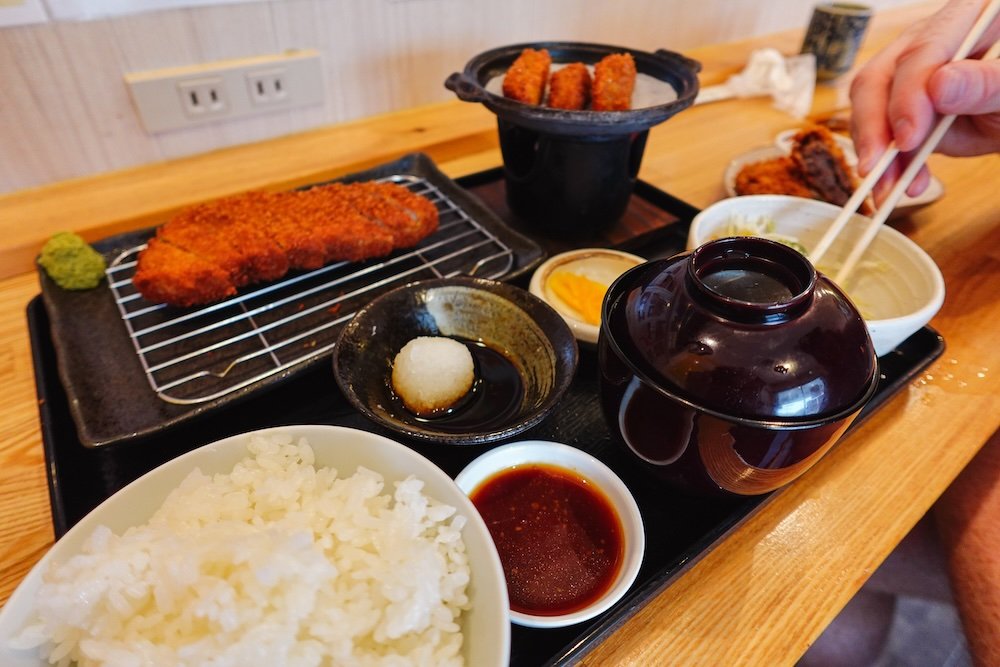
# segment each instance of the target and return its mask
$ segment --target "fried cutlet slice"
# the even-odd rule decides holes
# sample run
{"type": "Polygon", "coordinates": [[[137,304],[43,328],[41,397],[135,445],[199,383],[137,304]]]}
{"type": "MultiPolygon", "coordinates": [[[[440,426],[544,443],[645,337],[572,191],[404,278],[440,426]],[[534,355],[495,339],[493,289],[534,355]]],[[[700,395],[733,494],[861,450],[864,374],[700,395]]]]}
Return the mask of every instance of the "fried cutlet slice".
{"type": "Polygon", "coordinates": [[[311,270],[319,268],[325,264],[327,252],[324,240],[315,228],[310,216],[304,214],[303,207],[296,205],[300,192],[288,192],[276,197],[266,213],[262,214],[263,223],[270,237],[282,248],[287,258],[289,268],[311,270]]]}
{"type": "Polygon", "coordinates": [[[233,237],[230,242],[244,253],[248,267],[249,283],[275,280],[285,275],[290,267],[287,254],[281,245],[276,243],[270,228],[270,220],[280,209],[279,202],[286,196],[282,193],[248,192],[204,205],[220,218],[229,217],[229,230],[233,237]]]}
{"type": "Polygon", "coordinates": [[[280,212],[276,217],[272,230],[275,238],[285,250],[290,268],[311,270],[317,269],[332,260],[332,238],[339,233],[322,215],[317,214],[318,198],[299,191],[287,193],[281,201],[280,212]]]}
{"type": "Polygon", "coordinates": [[[403,247],[411,247],[427,236],[437,230],[439,223],[439,212],[434,203],[427,198],[411,191],[406,187],[395,183],[385,182],[376,184],[377,193],[389,202],[398,206],[407,214],[411,221],[410,225],[406,228],[408,233],[405,238],[401,238],[399,244],[403,247]]]}
{"type": "MultiPolygon", "coordinates": [[[[830,131],[824,127],[816,125],[801,130],[793,138],[793,146],[791,157],[809,188],[815,193],[815,197],[838,206],[844,206],[858,185],[858,181],[846,161],[842,150],[830,131]]],[[[865,201],[858,211],[867,215],[871,213],[871,206],[865,201]]]]}
{"type": "Polygon", "coordinates": [[[399,248],[411,247],[421,240],[428,232],[423,221],[402,206],[387,193],[391,190],[386,188],[386,184],[370,182],[339,185],[338,192],[358,214],[378,225],[392,236],[394,247],[399,248]]]}
{"type": "Polygon", "coordinates": [[[139,255],[133,283],[136,288],[146,299],[183,307],[220,300],[236,294],[236,288],[227,272],[216,265],[180,248],[154,237],[150,239],[146,247],[139,255]]]}
{"type": "Polygon", "coordinates": [[[396,246],[393,234],[378,222],[360,213],[349,194],[353,187],[340,184],[332,184],[327,186],[320,186],[299,193],[298,205],[302,217],[309,220],[308,225],[323,243],[326,262],[339,261],[357,261],[388,255],[396,246]]]}
{"type": "Polygon", "coordinates": [[[284,275],[289,269],[288,258],[280,246],[267,233],[262,211],[274,202],[274,195],[260,192],[242,194],[195,206],[178,214],[158,230],[156,237],[194,254],[228,272],[237,288],[254,282],[273,280],[284,275]]]}
{"type": "Polygon", "coordinates": [[[586,108],[590,100],[591,90],[591,79],[590,72],[584,64],[579,62],[569,64],[552,73],[549,85],[548,107],[570,110],[578,110],[586,108]]]}
{"type": "Polygon", "coordinates": [[[773,159],[757,162],[745,165],[738,173],[735,179],[734,188],[738,195],[782,194],[807,198],[815,198],[815,193],[804,183],[795,161],[791,157],[784,156],[773,159]]]}
{"type": "Polygon", "coordinates": [[[505,97],[524,103],[535,105],[541,104],[548,79],[551,60],[549,52],[545,49],[537,50],[526,47],[506,72],[502,85],[502,91],[505,97]]]}
{"type": "Polygon", "coordinates": [[[595,65],[592,86],[592,99],[591,108],[595,110],[604,111],[627,110],[631,108],[631,100],[637,73],[633,56],[629,53],[618,53],[605,56],[595,65]]]}

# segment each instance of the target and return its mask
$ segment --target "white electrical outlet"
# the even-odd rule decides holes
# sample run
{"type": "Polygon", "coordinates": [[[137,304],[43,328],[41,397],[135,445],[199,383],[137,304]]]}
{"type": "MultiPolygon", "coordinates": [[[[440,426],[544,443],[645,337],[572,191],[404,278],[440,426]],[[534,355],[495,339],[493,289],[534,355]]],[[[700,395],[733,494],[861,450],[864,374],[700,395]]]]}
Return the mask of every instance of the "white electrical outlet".
{"type": "Polygon", "coordinates": [[[132,98],[147,131],[154,133],[210,122],[225,120],[283,109],[323,103],[323,81],[319,53],[314,50],[301,50],[275,55],[202,64],[194,66],[130,73],[125,76],[132,98]]]}
{"type": "Polygon", "coordinates": [[[289,83],[286,69],[281,67],[247,72],[246,77],[250,98],[253,104],[259,106],[268,106],[282,104],[289,98],[288,87],[289,83]]]}
{"type": "Polygon", "coordinates": [[[223,85],[223,79],[219,77],[205,77],[203,78],[180,81],[177,85],[182,107],[189,117],[196,120],[228,114],[229,108],[223,85]]]}

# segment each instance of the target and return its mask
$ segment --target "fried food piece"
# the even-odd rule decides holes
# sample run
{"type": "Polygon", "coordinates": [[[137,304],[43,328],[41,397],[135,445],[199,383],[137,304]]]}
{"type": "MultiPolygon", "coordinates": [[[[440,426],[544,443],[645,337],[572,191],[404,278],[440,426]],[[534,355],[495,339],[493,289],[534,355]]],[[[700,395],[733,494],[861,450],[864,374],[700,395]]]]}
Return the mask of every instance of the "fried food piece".
{"type": "Polygon", "coordinates": [[[505,75],[502,86],[502,91],[505,97],[524,103],[535,105],[541,104],[548,79],[551,60],[549,52],[545,49],[538,50],[526,48],[521,53],[508,70],[505,75]]]}
{"type": "Polygon", "coordinates": [[[592,82],[589,70],[583,63],[571,63],[552,73],[549,85],[548,107],[572,110],[578,110],[586,108],[590,100],[592,82]]]}
{"type": "Polygon", "coordinates": [[[301,224],[300,219],[295,215],[293,206],[286,205],[282,214],[274,215],[268,222],[268,227],[274,240],[285,252],[290,269],[301,269],[312,270],[322,267],[327,261],[327,246],[321,233],[315,228],[301,224]]]}
{"type": "Polygon", "coordinates": [[[437,227],[437,209],[429,201],[430,208],[423,208],[419,211],[409,208],[403,204],[404,198],[412,195],[404,187],[389,183],[357,183],[350,186],[341,186],[340,192],[358,213],[375,223],[392,235],[394,244],[398,247],[410,247],[437,227]]]}
{"type": "MultiPolygon", "coordinates": [[[[782,194],[816,199],[841,206],[850,198],[857,186],[858,179],[846,161],[842,150],[829,130],[820,126],[812,126],[797,133],[793,138],[793,145],[790,155],[745,165],[736,176],[734,188],[738,195],[766,194],[782,194]]],[[[872,215],[873,207],[870,201],[865,201],[859,208],[859,212],[865,215],[872,215]]]]}
{"type": "Polygon", "coordinates": [[[288,257],[280,246],[274,242],[267,230],[267,214],[259,215],[259,211],[269,211],[276,201],[276,195],[262,192],[252,192],[199,205],[183,211],[157,231],[158,238],[210,261],[228,272],[233,283],[238,287],[255,282],[273,280],[283,276],[289,269],[288,257]]]}
{"type": "Polygon", "coordinates": [[[136,289],[148,300],[184,307],[217,301],[236,294],[236,288],[227,272],[215,264],[154,236],[148,243],[140,258],[140,268],[132,279],[136,289]]]}
{"type": "MultiPolygon", "coordinates": [[[[791,155],[809,187],[814,191],[819,199],[841,206],[846,203],[858,185],[858,180],[847,163],[842,150],[829,129],[816,124],[797,133],[793,138],[794,146],[791,155]]],[[[859,210],[866,215],[871,213],[871,206],[866,201],[859,210]]]]}
{"type": "Polygon", "coordinates": [[[604,111],[627,110],[631,108],[631,100],[636,78],[636,68],[633,56],[628,53],[608,54],[595,65],[592,89],[592,102],[591,106],[592,110],[604,111]]]}
{"type": "Polygon", "coordinates": [[[133,283],[146,299],[185,307],[217,301],[235,294],[238,288],[251,283],[279,279],[292,268],[314,269],[333,261],[359,261],[387,255],[395,249],[413,246],[438,228],[438,212],[435,204],[397,184],[360,183],[321,186],[308,190],[283,193],[249,192],[185,209],[162,226],[139,257],[133,283]]]}
{"type": "Polygon", "coordinates": [[[413,241],[410,245],[436,231],[439,223],[439,215],[436,205],[425,197],[415,194],[405,187],[394,183],[381,183],[379,185],[381,190],[380,195],[391,203],[401,208],[411,221],[407,229],[409,233],[408,237],[413,241]]]}
{"type": "Polygon", "coordinates": [[[795,162],[788,155],[773,159],[745,165],[736,176],[734,187],[737,195],[782,194],[807,198],[814,198],[815,194],[805,183],[795,162]]]}
{"type": "Polygon", "coordinates": [[[307,226],[324,245],[324,263],[336,261],[357,261],[387,255],[396,247],[403,247],[390,232],[377,222],[363,215],[351,201],[357,190],[357,185],[331,184],[296,193],[299,210],[298,218],[310,222],[307,226]]]}

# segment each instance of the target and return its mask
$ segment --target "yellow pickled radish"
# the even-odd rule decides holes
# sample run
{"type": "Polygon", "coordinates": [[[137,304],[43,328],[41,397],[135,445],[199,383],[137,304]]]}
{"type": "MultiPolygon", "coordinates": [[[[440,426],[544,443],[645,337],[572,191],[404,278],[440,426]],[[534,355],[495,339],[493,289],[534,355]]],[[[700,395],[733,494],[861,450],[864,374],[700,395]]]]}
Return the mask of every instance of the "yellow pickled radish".
{"type": "Polygon", "coordinates": [[[587,277],[568,271],[555,271],[548,277],[548,286],[564,303],[576,311],[585,322],[596,325],[600,324],[601,308],[608,286],[595,281],[587,277]]]}

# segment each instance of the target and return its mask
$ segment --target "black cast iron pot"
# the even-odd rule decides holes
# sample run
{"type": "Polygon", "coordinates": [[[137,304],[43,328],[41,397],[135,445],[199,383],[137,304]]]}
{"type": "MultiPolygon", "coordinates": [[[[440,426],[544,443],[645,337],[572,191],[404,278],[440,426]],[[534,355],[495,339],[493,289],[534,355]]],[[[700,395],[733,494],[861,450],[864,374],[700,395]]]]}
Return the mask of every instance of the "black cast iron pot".
{"type": "Polygon", "coordinates": [[[500,146],[503,158],[508,204],[517,215],[530,222],[543,234],[587,238],[618,220],[625,211],[633,189],[645,147],[648,130],[693,104],[698,91],[699,62],[663,49],[651,53],[618,46],[573,42],[538,42],[506,46],[483,52],[470,60],[462,72],[450,75],[444,84],[463,101],[481,103],[497,115],[500,146]],[[677,97],[652,106],[624,111],[563,110],[521,103],[486,89],[491,80],[501,77],[525,48],[548,49],[554,65],[576,62],[592,65],[611,53],[631,53],[638,72],[670,85],[677,97]]]}

